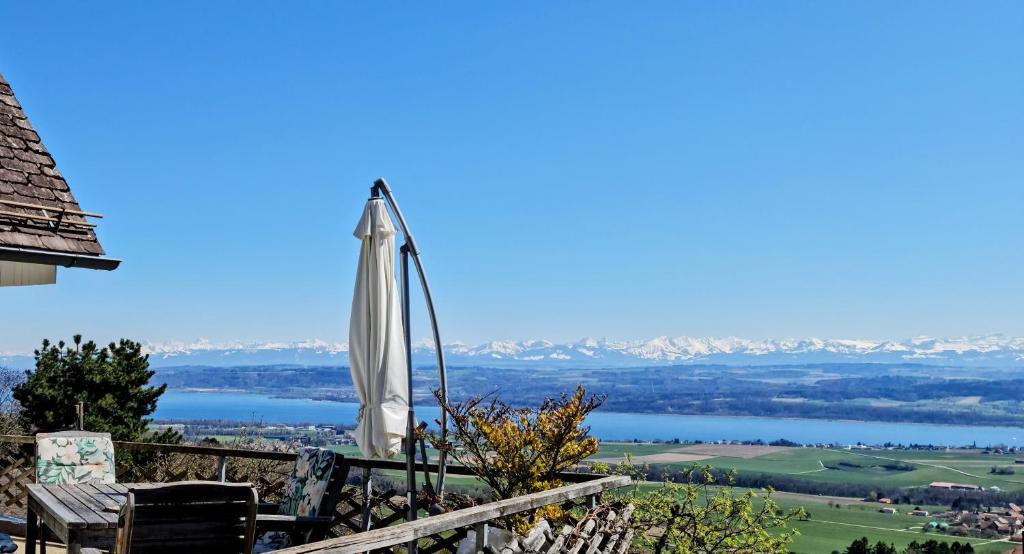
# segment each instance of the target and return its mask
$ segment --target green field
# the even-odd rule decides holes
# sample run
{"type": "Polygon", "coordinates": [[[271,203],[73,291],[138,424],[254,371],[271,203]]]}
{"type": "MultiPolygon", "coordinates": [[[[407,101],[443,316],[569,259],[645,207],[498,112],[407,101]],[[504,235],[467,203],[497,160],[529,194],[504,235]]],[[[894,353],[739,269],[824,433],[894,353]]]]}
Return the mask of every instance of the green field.
{"type": "MultiPolygon", "coordinates": [[[[805,448],[789,448],[753,457],[717,456],[698,461],[689,461],[667,464],[682,467],[700,464],[746,472],[781,475],[822,482],[848,482],[889,487],[910,487],[925,486],[934,481],[949,481],[976,484],[987,487],[997,485],[1006,491],[1024,491],[1024,466],[1020,466],[1021,475],[994,475],[989,473],[990,467],[1013,465],[1014,456],[984,454],[976,450],[931,451],[848,450],[805,448]],[[912,466],[912,470],[899,470],[882,466],[903,463],[912,466]],[[964,475],[957,470],[976,476],[964,475]]],[[[935,532],[922,533],[921,527],[934,519],[904,514],[888,515],[879,512],[881,504],[854,499],[783,493],[777,493],[776,499],[782,508],[803,507],[810,513],[809,520],[794,523],[800,534],[792,546],[792,552],[799,554],[826,554],[834,550],[841,551],[854,540],[866,536],[873,542],[880,540],[902,548],[914,540],[921,542],[933,538],[937,540],[970,542],[978,553],[994,554],[1005,552],[1013,546],[1005,541],[954,537],[935,532]],[[842,507],[829,506],[830,501],[842,507]]],[[[607,459],[621,457],[628,453],[641,463],[647,456],[686,452],[685,445],[612,443],[604,443],[595,458],[607,459]]],[[[946,512],[947,506],[921,506],[931,512],[946,512]]],[[[903,513],[909,506],[895,506],[903,513]]]]}
{"type": "MultiPolygon", "coordinates": [[[[835,550],[842,551],[853,541],[866,536],[873,542],[882,541],[903,549],[912,541],[923,542],[930,539],[948,542],[970,542],[978,554],[1001,554],[1013,546],[1004,540],[995,541],[984,539],[953,537],[935,531],[923,532],[922,527],[935,519],[930,517],[913,516],[903,513],[892,515],[884,514],[878,511],[883,505],[872,502],[864,502],[857,499],[840,499],[784,493],[775,493],[774,499],[782,509],[787,510],[803,507],[808,513],[808,520],[794,521],[793,525],[800,533],[789,548],[793,554],[827,554],[835,550]]],[[[944,512],[946,508],[939,506],[920,506],[931,512],[944,512]]],[[[897,507],[905,513],[910,507],[897,507]]],[[[655,485],[641,487],[648,490],[655,485]]],[[[737,491],[747,491],[738,487],[737,491]]],[[[760,496],[764,491],[756,491],[760,496]]]]}
{"type": "Polygon", "coordinates": [[[622,457],[628,454],[635,456],[664,453],[679,448],[684,445],[674,444],[623,443],[615,443],[605,442],[601,443],[599,452],[595,457],[605,458],[622,457]]]}
{"type": "MultiPolygon", "coordinates": [[[[984,454],[977,450],[926,451],[854,450],[810,448],[789,448],[751,458],[719,456],[698,461],[658,462],[670,466],[687,467],[696,463],[745,472],[783,475],[813,481],[854,483],[884,487],[911,487],[926,486],[935,480],[973,484],[988,488],[996,486],[1005,491],[1024,492],[1024,464],[1014,464],[1015,456],[984,454]],[[991,466],[1012,466],[1022,472],[1018,475],[998,475],[990,473],[991,466]],[[899,463],[911,465],[912,469],[908,470],[884,467],[899,463]]],[[[595,458],[621,458],[628,452],[640,463],[646,456],[686,450],[686,445],[611,443],[604,443],[595,458]]]]}
{"type": "MultiPolygon", "coordinates": [[[[800,532],[800,536],[793,543],[791,550],[794,554],[811,554],[828,553],[834,549],[841,551],[854,540],[866,535],[872,542],[879,541],[890,543],[901,549],[914,540],[921,542],[930,539],[950,542],[955,541],[970,542],[978,553],[1003,553],[1011,547],[1007,542],[981,539],[952,537],[936,532],[923,533],[921,527],[934,519],[928,517],[912,516],[904,514],[888,515],[879,512],[880,503],[856,502],[836,508],[828,506],[827,499],[781,494],[776,498],[783,508],[804,507],[810,514],[810,520],[797,522],[795,526],[800,532]]],[[[939,506],[921,506],[931,512],[943,512],[947,508],[939,506]]],[[[908,508],[900,506],[901,511],[908,508]]]]}
{"type": "Polygon", "coordinates": [[[358,447],[354,445],[333,445],[329,447],[329,448],[337,453],[350,457],[363,457],[358,447]]]}

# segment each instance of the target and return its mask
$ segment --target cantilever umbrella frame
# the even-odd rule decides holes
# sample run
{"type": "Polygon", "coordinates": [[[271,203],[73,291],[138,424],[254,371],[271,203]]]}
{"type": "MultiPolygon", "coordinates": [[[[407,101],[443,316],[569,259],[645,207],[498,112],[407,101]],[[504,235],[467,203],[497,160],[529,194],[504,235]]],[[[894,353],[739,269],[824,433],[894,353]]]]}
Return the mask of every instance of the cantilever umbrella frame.
{"type": "MultiPolygon", "coordinates": [[[[407,497],[409,509],[409,520],[415,520],[417,515],[415,452],[415,436],[412,363],[412,353],[410,325],[410,302],[409,257],[414,261],[423,293],[432,331],[439,374],[439,392],[443,401],[447,401],[447,383],[445,362],[436,315],[429,286],[424,271],[419,250],[399,207],[387,182],[382,178],[376,180],[371,188],[371,198],[384,197],[396,218],[404,238],[404,244],[400,247],[402,274],[402,315],[404,328],[409,390],[406,446],[407,497]]],[[[446,452],[442,450],[438,457],[437,494],[443,494],[446,469],[446,452]]],[[[443,407],[440,411],[440,433],[443,441],[447,435],[447,415],[443,407]]]]}

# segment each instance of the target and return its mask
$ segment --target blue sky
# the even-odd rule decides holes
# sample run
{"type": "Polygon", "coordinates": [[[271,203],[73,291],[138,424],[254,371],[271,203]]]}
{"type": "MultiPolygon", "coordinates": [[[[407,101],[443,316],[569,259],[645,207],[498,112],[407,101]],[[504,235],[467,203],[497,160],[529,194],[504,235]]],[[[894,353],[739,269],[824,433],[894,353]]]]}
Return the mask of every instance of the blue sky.
{"type": "Polygon", "coordinates": [[[104,340],[122,336],[145,340],[345,340],[357,244],[350,234],[375,176],[390,180],[423,250],[447,340],[604,337],[626,340],[657,335],[892,338],[992,333],[1024,335],[1021,214],[1024,192],[1024,5],[1017,2],[662,2],[472,3],[209,2],[141,3],[20,2],[0,4],[0,19],[12,21],[0,36],[0,65],[85,209],[107,214],[98,232],[109,254],[126,260],[117,272],[62,271],[57,286],[2,290],[2,351],[28,351],[42,339],[80,333],[104,340]]]}

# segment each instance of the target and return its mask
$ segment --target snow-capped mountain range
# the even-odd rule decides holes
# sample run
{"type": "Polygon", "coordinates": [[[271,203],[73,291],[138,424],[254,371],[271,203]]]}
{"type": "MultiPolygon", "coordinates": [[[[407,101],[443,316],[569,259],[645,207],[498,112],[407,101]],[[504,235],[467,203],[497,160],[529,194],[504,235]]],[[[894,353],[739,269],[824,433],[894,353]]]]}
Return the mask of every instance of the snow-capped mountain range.
{"type": "MultiPolygon", "coordinates": [[[[546,340],[492,341],[473,346],[458,342],[445,344],[444,351],[449,365],[470,365],[502,367],[628,367],[694,363],[736,365],[827,363],[914,363],[977,367],[1024,367],[1024,338],[1011,338],[998,335],[939,339],[924,337],[895,341],[840,339],[814,339],[751,340],[733,337],[726,338],[660,337],[647,340],[627,341],[585,339],[572,343],[554,343],[546,340]]],[[[178,342],[149,343],[145,346],[154,367],[271,365],[276,364],[314,365],[347,365],[348,344],[315,340],[289,343],[243,343],[217,344],[202,340],[188,343],[178,342]]],[[[416,342],[414,346],[414,362],[429,363],[434,359],[433,342],[416,342]]],[[[0,354],[0,365],[31,367],[31,357],[0,354]]]]}

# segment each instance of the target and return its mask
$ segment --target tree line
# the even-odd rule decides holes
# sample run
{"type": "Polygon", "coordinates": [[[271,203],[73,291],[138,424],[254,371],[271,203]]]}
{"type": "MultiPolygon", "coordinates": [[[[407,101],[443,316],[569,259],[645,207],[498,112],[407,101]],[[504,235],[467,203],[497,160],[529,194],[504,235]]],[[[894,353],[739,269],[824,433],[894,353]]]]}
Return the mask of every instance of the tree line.
{"type": "Polygon", "coordinates": [[[892,544],[879,541],[872,545],[866,536],[853,541],[844,551],[833,550],[832,554],[973,554],[975,550],[971,544],[955,541],[951,543],[941,542],[934,539],[930,539],[922,543],[914,540],[902,551],[895,548],[892,544]]]}

